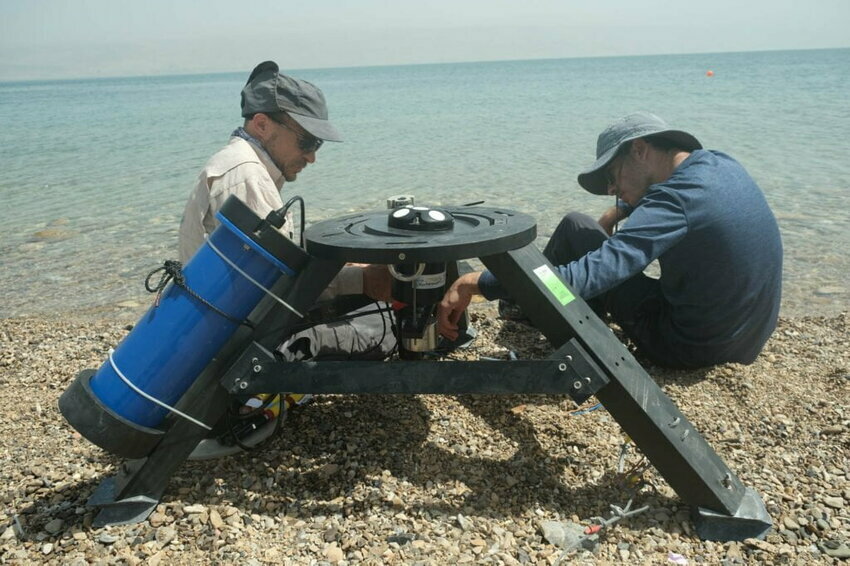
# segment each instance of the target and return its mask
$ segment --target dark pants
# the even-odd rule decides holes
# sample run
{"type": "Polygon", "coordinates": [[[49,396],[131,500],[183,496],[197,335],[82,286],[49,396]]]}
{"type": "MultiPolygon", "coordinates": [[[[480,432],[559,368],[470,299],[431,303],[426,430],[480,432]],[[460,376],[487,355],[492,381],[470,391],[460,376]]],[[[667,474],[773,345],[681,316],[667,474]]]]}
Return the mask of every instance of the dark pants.
{"type": "MultiPolygon", "coordinates": [[[[607,312],[634,343],[641,354],[657,365],[669,367],[695,367],[702,364],[688,359],[680,344],[676,344],[671,331],[672,326],[669,306],[662,294],[659,281],[640,273],[616,287],[599,296],[587,300],[588,305],[601,317],[607,312]]],[[[608,236],[598,223],[587,215],[576,213],[569,213],[563,218],[547,244],[543,253],[549,261],[556,265],[565,265],[600,247],[608,236]]]]}

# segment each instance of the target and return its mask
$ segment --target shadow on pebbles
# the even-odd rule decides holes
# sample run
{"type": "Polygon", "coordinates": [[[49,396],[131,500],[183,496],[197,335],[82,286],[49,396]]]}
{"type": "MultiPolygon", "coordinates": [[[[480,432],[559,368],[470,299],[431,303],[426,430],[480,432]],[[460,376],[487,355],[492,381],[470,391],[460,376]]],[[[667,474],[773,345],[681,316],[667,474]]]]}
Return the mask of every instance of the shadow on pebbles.
{"type": "MultiPolygon", "coordinates": [[[[606,563],[806,564],[843,562],[850,552],[850,345],[846,313],[830,318],[783,319],[758,361],[749,366],[731,364],[690,372],[645,368],[747,486],[761,493],[774,524],[765,540],[706,542],[695,536],[688,509],[653,468],[641,466],[641,456],[631,444],[620,462],[625,436],[603,407],[580,412],[568,396],[518,395],[433,396],[373,395],[324,396],[292,411],[280,433],[254,451],[214,461],[184,463],[178,469],[156,511],[141,524],[93,529],[94,512],[84,504],[101,480],[113,474],[120,461],[82,439],[60,416],[56,401],[80,369],[98,367],[128,330],[115,322],[62,318],[21,318],[0,320],[1,472],[0,563],[113,564],[503,564],[606,563]],[[590,538],[582,530],[630,502],[644,511],[618,521],[590,538]]],[[[533,329],[499,319],[491,305],[477,304],[471,314],[479,335],[473,347],[453,357],[538,358],[550,354],[548,343],[533,329]]]]}

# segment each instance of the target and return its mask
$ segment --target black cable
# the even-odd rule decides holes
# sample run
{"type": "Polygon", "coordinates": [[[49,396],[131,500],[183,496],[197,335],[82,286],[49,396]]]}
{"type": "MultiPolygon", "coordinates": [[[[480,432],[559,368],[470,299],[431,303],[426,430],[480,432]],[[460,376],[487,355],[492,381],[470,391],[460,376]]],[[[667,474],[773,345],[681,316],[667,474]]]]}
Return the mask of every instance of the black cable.
{"type": "MultiPolygon", "coordinates": [[[[244,402],[237,405],[232,404],[228,407],[225,414],[226,430],[218,438],[223,444],[227,444],[224,439],[232,440],[232,442],[244,450],[252,450],[257,446],[251,447],[244,444],[237,433],[240,432],[237,427],[240,423],[258,416],[264,412],[274,401],[279,395],[280,399],[280,406],[279,415],[272,418],[282,419],[284,415],[285,401],[282,394],[271,394],[263,401],[261,405],[245,413],[238,412],[245,406],[244,402]]],[[[247,434],[254,432],[269,422],[270,418],[261,423],[254,429],[247,434]]],[[[280,425],[276,425],[276,432],[280,425]]]]}
{"type": "Polygon", "coordinates": [[[306,322],[287,327],[281,326],[274,327],[264,332],[261,338],[267,336],[286,330],[291,334],[305,330],[321,324],[329,324],[353,319],[359,317],[381,312],[392,312],[392,308],[388,307],[380,308],[372,310],[351,313],[337,317],[328,319],[324,319],[306,322]]]}
{"type": "MultiPolygon", "coordinates": [[[[239,421],[243,421],[248,418],[248,414],[241,416],[237,415],[237,421],[233,422],[233,409],[231,408],[226,413],[226,418],[227,430],[219,439],[229,436],[238,447],[245,451],[256,450],[261,444],[250,446],[243,443],[236,433],[236,426],[239,421]]],[[[279,432],[288,413],[285,406],[285,399],[283,394],[276,394],[270,396],[263,407],[267,407],[275,397],[280,396],[280,408],[278,416],[274,417],[277,421],[271,436],[279,432]]],[[[268,423],[270,418],[250,432],[255,432],[268,423]]],[[[256,415],[257,410],[252,410],[250,414],[256,415]]]]}
{"type": "MultiPolygon", "coordinates": [[[[382,322],[382,333],[380,339],[371,347],[365,351],[354,355],[353,353],[349,355],[348,360],[352,360],[363,359],[376,350],[382,345],[383,341],[387,334],[387,322],[383,312],[392,312],[392,308],[381,308],[379,303],[375,300],[374,304],[378,308],[368,313],[379,312],[382,322]]],[[[386,357],[382,358],[386,360],[386,357]]]]}
{"type": "Polygon", "coordinates": [[[304,233],[306,217],[305,210],[305,204],[304,200],[301,196],[297,195],[290,198],[279,211],[280,216],[285,219],[290,207],[296,202],[300,202],[299,241],[299,246],[303,248],[304,246],[304,233]]]}
{"type": "Polygon", "coordinates": [[[175,260],[166,260],[162,266],[151,271],[147,276],[145,280],[145,287],[148,292],[157,293],[155,300],[155,306],[159,305],[162,293],[169,282],[173,280],[174,284],[182,289],[193,298],[224,318],[238,325],[244,325],[250,328],[254,328],[253,324],[249,321],[244,319],[241,320],[226,313],[212,304],[192,290],[188,285],[185,276],[182,271],[182,263],[175,260]],[[151,278],[158,272],[162,272],[160,279],[155,286],[151,284],[151,278]]]}
{"type": "Polygon", "coordinates": [[[620,211],[619,204],[620,199],[618,194],[615,194],[615,220],[614,224],[612,228],[612,235],[618,231],[619,219],[619,215],[620,211]]]}

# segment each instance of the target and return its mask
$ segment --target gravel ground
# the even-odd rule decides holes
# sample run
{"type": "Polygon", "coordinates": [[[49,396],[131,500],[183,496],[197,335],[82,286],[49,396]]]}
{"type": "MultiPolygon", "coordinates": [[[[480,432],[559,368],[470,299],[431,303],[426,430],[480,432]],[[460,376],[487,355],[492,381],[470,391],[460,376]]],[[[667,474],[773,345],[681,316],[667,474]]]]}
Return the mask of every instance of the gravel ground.
{"type": "MultiPolygon", "coordinates": [[[[778,564],[845,563],[850,555],[850,338],[846,313],[830,318],[783,319],[759,360],[751,366],[729,364],[697,372],[646,368],[739,477],[762,495],[775,524],[764,541],[704,542],[694,536],[687,509],[653,468],[643,470],[633,446],[625,462],[635,473],[618,473],[618,459],[625,436],[603,408],[576,414],[575,404],[567,396],[325,396],[292,411],[280,434],[255,451],[211,462],[186,463],[176,472],[160,505],[147,521],[137,525],[92,529],[93,512],[84,503],[101,480],[112,474],[120,461],[82,439],[61,417],[56,401],[80,369],[100,366],[107,353],[127,332],[124,322],[68,316],[55,319],[20,318],[0,320],[0,460],[0,563],[111,564],[553,564],[562,560],[582,563],[715,564],[764,563],[778,564]],[[610,505],[625,506],[631,497],[634,509],[648,505],[648,510],[618,522],[565,553],[558,535],[593,524],[593,517],[610,517],[610,505]]],[[[481,335],[469,355],[539,357],[549,354],[548,345],[534,329],[497,319],[491,305],[475,305],[472,316],[481,335]]]]}

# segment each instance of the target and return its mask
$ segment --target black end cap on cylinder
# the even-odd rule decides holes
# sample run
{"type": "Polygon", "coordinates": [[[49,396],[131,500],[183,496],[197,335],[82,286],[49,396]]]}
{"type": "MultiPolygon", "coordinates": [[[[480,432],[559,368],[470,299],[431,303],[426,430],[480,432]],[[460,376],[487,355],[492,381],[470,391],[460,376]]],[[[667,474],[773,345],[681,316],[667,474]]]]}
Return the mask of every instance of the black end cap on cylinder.
{"type": "Polygon", "coordinates": [[[58,403],[60,411],[70,425],[86,439],[108,452],[124,458],[141,458],[149,454],[164,436],[163,431],[136,424],[118,415],[103,404],[90,388],[90,379],[96,372],[90,369],[81,371],[71,385],[61,396],[58,403]]]}
{"type": "Polygon", "coordinates": [[[222,206],[219,212],[244,234],[265,250],[280,260],[295,271],[300,272],[304,267],[309,259],[309,255],[303,250],[277,230],[273,223],[266,219],[261,218],[236,196],[231,194],[222,206]]]}

